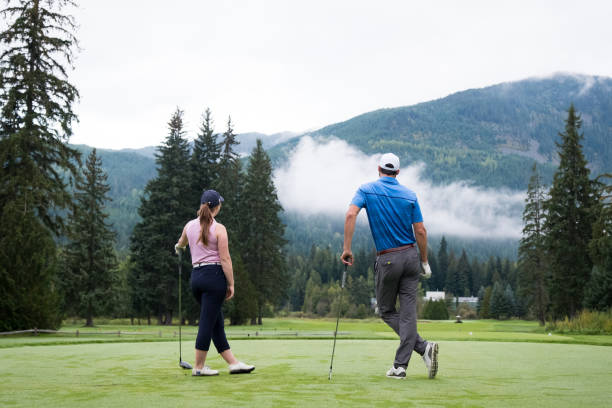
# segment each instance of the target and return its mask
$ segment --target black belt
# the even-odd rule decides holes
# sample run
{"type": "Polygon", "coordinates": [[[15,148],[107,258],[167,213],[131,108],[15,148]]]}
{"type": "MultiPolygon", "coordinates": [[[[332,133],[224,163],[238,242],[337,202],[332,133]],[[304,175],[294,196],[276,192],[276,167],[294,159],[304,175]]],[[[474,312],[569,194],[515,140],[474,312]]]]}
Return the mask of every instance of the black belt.
{"type": "Polygon", "coordinates": [[[386,249],[382,251],[377,252],[377,256],[379,256],[387,253],[399,251],[406,249],[415,247],[415,244],[413,243],[408,245],[392,248],[386,249]]]}

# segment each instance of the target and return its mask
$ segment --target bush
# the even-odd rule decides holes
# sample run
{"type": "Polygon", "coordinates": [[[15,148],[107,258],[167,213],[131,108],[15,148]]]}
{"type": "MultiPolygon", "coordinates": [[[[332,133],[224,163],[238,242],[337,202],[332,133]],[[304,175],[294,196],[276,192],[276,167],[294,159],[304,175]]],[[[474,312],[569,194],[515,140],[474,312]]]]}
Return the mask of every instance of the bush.
{"type": "Polygon", "coordinates": [[[426,302],[423,312],[423,318],[433,320],[448,320],[449,316],[445,301],[444,300],[432,301],[431,300],[426,302]]]}
{"type": "Polygon", "coordinates": [[[462,319],[472,320],[477,319],[477,311],[469,305],[466,303],[460,303],[457,309],[457,315],[461,316],[462,319]]]}
{"type": "Polygon", "coordinates": [[[584,309],[577,315],[570,319],[567,318],[550,323],[546,326],[546,330],[553,331],[557,333],[591,334],[612,334],[612,310],[601,312],[584,309]]]}

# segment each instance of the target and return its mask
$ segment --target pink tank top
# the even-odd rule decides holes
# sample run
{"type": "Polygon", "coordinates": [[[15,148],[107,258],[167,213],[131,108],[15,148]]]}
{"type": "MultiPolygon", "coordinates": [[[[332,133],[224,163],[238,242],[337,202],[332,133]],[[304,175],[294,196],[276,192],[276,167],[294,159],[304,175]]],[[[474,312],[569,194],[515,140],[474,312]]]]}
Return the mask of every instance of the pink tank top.
{"type": "Polygon", "coordinates": [[[204,246],[202,241],[198,241],[199,239],[201,229],[199,220],[197,217],[196,219],[189,221],[186,226],[186,233],[189,243],[192,261],[193,265],[200,263],[207,263],[220,262],[220,258],[218,249],[218,245],[215,230],[217,225],[216,221],[213,220],[208,233],[208,245],[204,246]]]}

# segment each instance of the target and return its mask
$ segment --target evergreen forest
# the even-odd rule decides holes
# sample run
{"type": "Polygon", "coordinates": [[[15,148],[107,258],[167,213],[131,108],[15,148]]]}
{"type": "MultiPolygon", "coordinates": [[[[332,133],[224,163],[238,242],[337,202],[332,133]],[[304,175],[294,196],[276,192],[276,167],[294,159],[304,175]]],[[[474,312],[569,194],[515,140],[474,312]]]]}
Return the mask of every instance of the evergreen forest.
{"type": "MultiPolygon", "coordinates": [[[[292,134],[277,134],[272,142],[248,135],[249,154],[245,156],[231,116],[216,130],[213,112],[205,108],[195,135],[187,134],[181,108],[168,113],[165,141],[153,149],[153,158],[136,151],[112,151],[69,144],[79,93],[68,77],[78,48],[75,22],[68,12],[73,1],[10,0],[0,13],[7,26],[0,34],[0,208],[0,331],[59,327],[63,319],[77,316],[93,327],[96,317],[109,316],[156,324],[197,324],[199,309],[189,290],[191,262],[189,255],[179,258],[173,249],[187,221],[195,218],[203,190],[216,189],[225,198],[217,220],[227,228],[236,284],[236,296],[223,307],[230,324],[261,324],[264,318],[277,315],[371,317],[376,315],[374,281],[376,253],[366,224],[358,224],[353,246],[356,262],[348,277],[345,297],[340,296],[343,219],[284,212],[278,197],[273,172],[300,139],[292,134]],[[178,314],[179,282],[184,311],[178,314]]],[[[441,184],[464,179],[478,186],[526,190],[522,237],[519,242],[465,239],[447,235],[431,237],[428,255],[433,275],[420,283],[419,314],[427,319],[447,319],[454,314],[467,318],[524,318],[545,321],[575,316],[583,310],[608,310],[612,303],[612,79],[595,77],[587,89],[583,78],[557,76],[456,93],[446,98],[409,107],[378,110],[311,133],[318,137],[340,137],[368,154],[394,150],[403,162],[426,161],[430,181],[441,184]],[[424,301],[426,291],[445,291],[444,299],[424,301]]]]}

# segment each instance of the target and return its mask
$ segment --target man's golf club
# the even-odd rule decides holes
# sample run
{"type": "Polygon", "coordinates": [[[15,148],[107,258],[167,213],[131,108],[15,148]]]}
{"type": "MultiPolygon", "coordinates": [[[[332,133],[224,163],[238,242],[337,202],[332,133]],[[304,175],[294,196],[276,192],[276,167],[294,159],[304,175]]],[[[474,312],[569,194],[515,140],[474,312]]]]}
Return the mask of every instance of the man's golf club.
{"type": "Polygon", "coordinates": [[[178,315],[179,321],[179,366],[184,369],[192,369],[192,367],[189,363],[182,360],[182,343],[181,339],[182,339],[181,335],[182,315],[181,301],[182,299],[181,295],[182,289],[181,291],[182,269],[182,254],[183,250],[179,248],[178,255],[179,262],[178,273],[178,288],[179,310],[179,317],[178,315]]]}
{"type": "Polygon", "coordinates": [[[343,290],[345,285],[346,275],[348,264],[345,264],[343,273],[342,278],[341,286],[340,299],[337,318],[336,327],[334,334],[334,339],[332,352],[330,366],[328,379],[331,381],[333,366],[333,362],[335,350],[336,340],[338,329],[339,322],[341,311],[343,290]]]}

